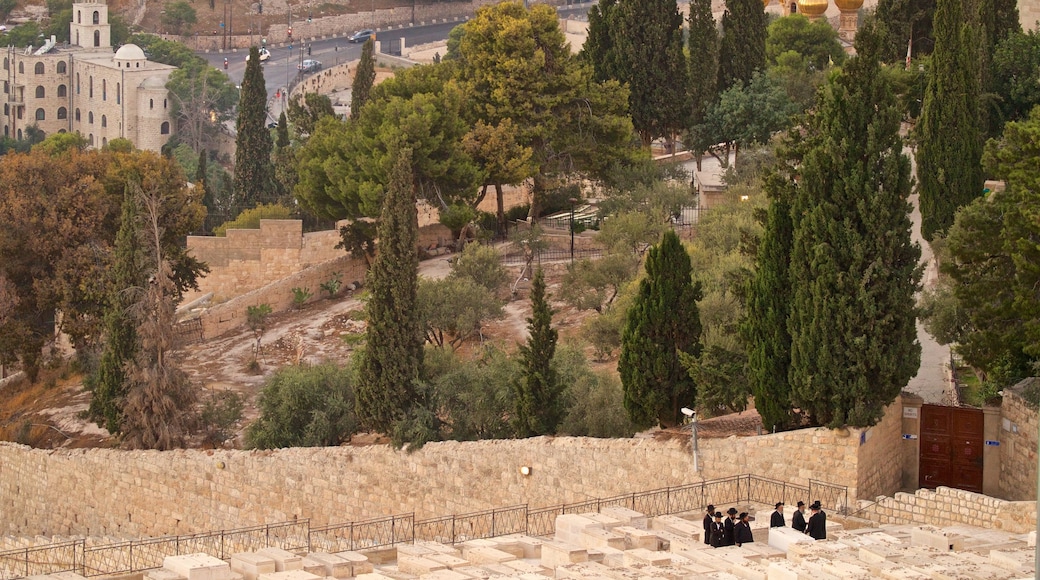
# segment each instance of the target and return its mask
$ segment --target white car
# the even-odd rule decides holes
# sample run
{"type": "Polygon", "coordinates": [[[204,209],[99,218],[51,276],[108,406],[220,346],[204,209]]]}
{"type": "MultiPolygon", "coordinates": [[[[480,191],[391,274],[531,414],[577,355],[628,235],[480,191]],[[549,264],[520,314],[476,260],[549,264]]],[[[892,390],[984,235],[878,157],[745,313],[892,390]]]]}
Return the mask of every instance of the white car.
{"type": "MultiPolygon", "coordinates": [[[[268,49],[264,48],[259,48],[259,58],[260,62],[265,62],[270,59],[270,53],[268,49]]],[[[246,56],[246,61],[250,60],[249,59],[249,55],[246,56]]]]}

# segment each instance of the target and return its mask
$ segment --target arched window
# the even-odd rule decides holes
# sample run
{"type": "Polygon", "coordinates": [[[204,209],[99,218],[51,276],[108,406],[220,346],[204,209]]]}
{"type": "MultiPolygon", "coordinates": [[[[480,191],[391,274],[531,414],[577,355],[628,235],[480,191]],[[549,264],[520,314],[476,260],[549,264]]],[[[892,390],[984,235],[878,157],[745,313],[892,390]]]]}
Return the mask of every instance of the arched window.
{"type": "Polygon", "coordinates": [[[57,119],[58,119],[62,120],[67,119],[67,109],[64,107],[60,107],[57,111],[57,119]]]}
{"type": "Polygon", "coordinates": [[[22,140],[23,136],[22,133],[22,129],[18,129],[17,132],[17,140],[22,140]]]}
{"type": "Polygon", "coordinates": [[[106,115],[102,115],[101,118],[101,125],[103,128],[107,127],[107,117],[106,115]]]}
{"type": "Polygon", "coordinates": [[[89,98],[93,98],[93,79],[91,75],[89,78],[88,76],[88,96],[89,98]]]}
{"type": "Polygon", "coordinates": [[[81,116],[80,109],[76,108],[78,109],[75,109],[74,119],[77,123],[81,121],[81,116]]]}
{"type": "Polygon", "coordinates": [[[163,135],[166,135],[170,133],[170,123],[165,121],[161,124],[161,129],[160,133],[163,135]]]}
{"type": "Polygon", "coordinates": [[[4,116],[9,115],[10,109],[9,111],[9,106],[6,102],[4,105],[4,116]]]}
{"type": "Polygon", "coordinates": [[[35,92],[35,97],[38,98],[45,98],[45,88],[41,85],[40,85],[36,87],[35,92]]]}
{"type": "Polygon", "coordinates": [[[82,15],[81,11],[78,10],[77,13],[77,23],[80,24],[82,23],[82,15]]]}
{"type": "Polygon", "coordinates": [[[6,95],[9,91],[9,81],[6,81],[6,79],[3,83],[3,91],[6,95]]]}
{"type": "Polygon", "coordinates": [[[96,25],[101,23],[100,22],[100,18],[99,11],[94,10],[92,18],[92,23],[96,25]]]}
{"type": "Polygon", "coordinates": [[[93,124],[94,122],[94,116],[92,111],[90,112],[88,112],[88,122],[89,124],[93,124]]]}
{"type": "Polygon", "coordinates": [[[4,127],[4,136],[7,137],[9,136],[9,128],[6,124],[4,127]]]}
{"type": "Polygon", "coordinates": [[[16,110],[16,116],[19,120],[23,119],[23,114],[24,108],[20,107],[19,106],[16,110]]]}
{"type": "Polygon", "coordinates": [[[107,137],[103,137],[102,140],[102,147],[106,147],[107,145],[107,137]]]}
{"type": "Polygon", "coordinates": [[[103,78],[102,83],[102,99],[103,101],[107,100],[107,80],[103,78]]]}
{"type": "Polygon", "coordinates": [[[67,90],[66,85],[63,84],[58,86],[57,91],[57,96],[60,97],[67,97],[67,90]]]}
{"type": "Polygon", "coordinates": [[[116,103],[119,104],[121,103],[121,84],[117,82],[116,89],[116,103]]]}
{"type": "Polygon", "coordinates": [[[59,61],[57,64],[57,69],[56,69],[58,74],[66,74],[67,72],[67,65],[65,61],[59,61]]]}
{"type": "Polygon", "coordinates": [[[91,133],[88,138],[88,144],[91,146],[95,145],[94,144],[94,135],[91,133]]]}
{"type": "Polygon", "coordinates": [[[168,103],[167,99],[164,99],[163,102],[163,106],[165,110],[166,108],[167,110],[168,106],[167,102],[168,103]]]}
{"type": "Polygon", "coordinates": [[[154,101],[153,99],[149,99],[149,107],[150,109],[154,109],[154,101]]]}
{"type": "Polygon", "coordinates": [[[76,32],[76,40],[75,44],[78,46],[81,46],[80,39],[80,32],[78,29],[76,32]]]}
{"type": "Polygon", "coordinates": [[[3,60],[3,70],[9,70],[9,59],[10,58],[6,57],[3,60]]]}
{"type": "Polygon", "coordinates": [[[94,47],[99,47],[100,45],[100,31],[95,30],[94,33],[94,47]]]}
{"type": "Polygon", "coordinates": [[[76,94],[81,94],[80,75],[77,71],[76,76],[76,94]]]}
{"type": "Polygon", "coordinates": [[[45,112],[43,108],[38,108],[35,113],[35,118],[37,121],[41,121],[45,120],[45,112]]]}
{"type": "Polygon", "coordinates": [[[34,67],[34,71],[36,75],[41,75],[45,74],[45,66],[43,62],[37,62],[34,67]]]}
{"type": "Polygon", "coordinates": [[[66,130],[64,129],[59,129],[58,132],[59,134],[64,133],[66,133],[66,130]]]}
{"type": "Polygon", "coordinates": [[[24,64],[23,62],[19,62],[19,65],[18,70],[19,74],[24,74],[24,64]]]}

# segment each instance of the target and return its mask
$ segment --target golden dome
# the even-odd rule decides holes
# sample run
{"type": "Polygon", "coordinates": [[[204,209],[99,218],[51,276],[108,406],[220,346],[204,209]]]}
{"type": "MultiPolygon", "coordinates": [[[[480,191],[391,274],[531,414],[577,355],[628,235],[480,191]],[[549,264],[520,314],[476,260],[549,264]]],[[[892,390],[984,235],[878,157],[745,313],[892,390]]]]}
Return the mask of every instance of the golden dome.
{"type": "Polygon", "coordinates": [[[768,7],[771,4],[772,0],[763,0],[763,3],[764,7],[768,7]]]}
{"type": "Polygon", "coordinates": [[[810,19],[818,18],[825,13],[829,5],[829,0],[797,0],[798,11],[810,19]]]}
{"type": "Polygon", "coordinates": [[[863,0],[835,0],[835,3],[838,8],[843,11],[856,11],[860,9],[863,5],[863,0]]]}

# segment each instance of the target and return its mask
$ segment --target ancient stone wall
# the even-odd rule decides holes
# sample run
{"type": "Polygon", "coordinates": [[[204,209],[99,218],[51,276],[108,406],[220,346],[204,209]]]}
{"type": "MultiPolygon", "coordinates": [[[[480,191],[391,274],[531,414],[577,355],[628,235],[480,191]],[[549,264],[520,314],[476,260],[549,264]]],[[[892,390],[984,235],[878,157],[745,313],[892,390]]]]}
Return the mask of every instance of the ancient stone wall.
{"type": "Polygon", "coordinates": [[[1019,387],[1005,389],[1001,410],[1002,424],[999,432],[1000,452],[1000,466],[999,487],[1002,497],[1014,500],[1035,500],[1037,492],[1037,454],[1038,418],[1037,410],[1029,406],[1018,391],[1019,387]]]}
{"type": "Polygon", "coordinates": [[[1037,515],[1035,501],[1007,501],[971,492],[939,486],[935,491],[921,489],[913,493],[897,493],[892,497],[878,497],[876,502],[855,515],[878,523],[919,524],[942,526],[965,524],[986,528],[1000,529],[1015,533],[1026,533],[1035,529],[1037,515]]]}
{"type": "Polygon", "coordinates": [[[905,453],[913,453],[917,450],[902,438],[902,425],[903,405],[900,397],[886,409],[883,419],[872,428],[860,432],[860,447],[858,453],[858,468],[857,491],[859,497],[872,497],[902,489],[902,471],[904,463],[902,458],[905,453]]]}
{"type": "MultiPolygon", "coordinates": [[[[748,473],[803,485],[810,479],[844,484],[857,482],[861,431],[816,428],[754,437],[701,440],[699,445],[700,473],[693,473],[689,442],[642,439],[536,438],[520,440],[432,443],[411,454],[382,446],[247,451],[231,450],[153,452],[109,450],[34,450],[14,444],[0,444],[0,533],[23,534],[151,535],[178,534],[305,518],[318,525],[410,512],[423,518],[525,503],[537,507],[665,487],[748,473]],[[532,468],[529,477],[519,473],[521,465],[532,468]]],[[[849,487],[850,501],[857,497],[856,487],[849,487]]]]}

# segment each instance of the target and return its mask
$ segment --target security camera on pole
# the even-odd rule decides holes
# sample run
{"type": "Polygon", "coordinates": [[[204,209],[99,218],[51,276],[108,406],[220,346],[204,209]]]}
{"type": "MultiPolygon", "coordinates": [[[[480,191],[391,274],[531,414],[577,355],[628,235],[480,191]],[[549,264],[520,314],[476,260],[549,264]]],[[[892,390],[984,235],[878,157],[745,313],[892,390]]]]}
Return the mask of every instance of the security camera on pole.
{"type": "Polygon", "coordinates": [[[682,407],[681,412],[690,419],[691,425],[691,440],[693,459],[693,468],[695,472],[699,472],[698,452],[697,429],[696,411],[693,410],[686,407],[682,407]]]}

